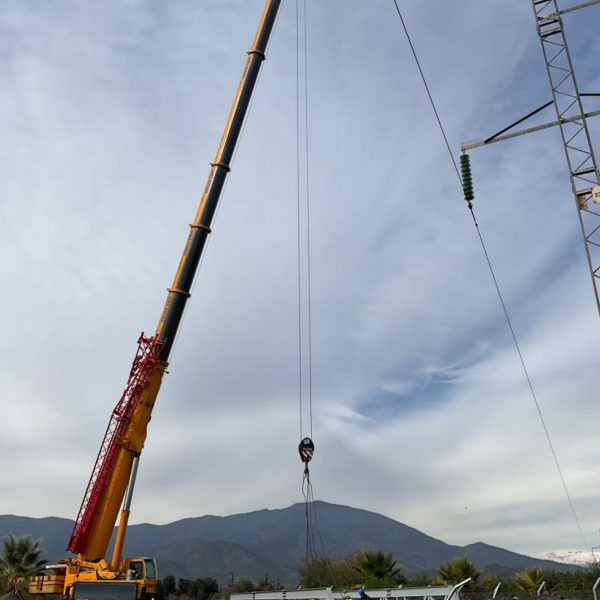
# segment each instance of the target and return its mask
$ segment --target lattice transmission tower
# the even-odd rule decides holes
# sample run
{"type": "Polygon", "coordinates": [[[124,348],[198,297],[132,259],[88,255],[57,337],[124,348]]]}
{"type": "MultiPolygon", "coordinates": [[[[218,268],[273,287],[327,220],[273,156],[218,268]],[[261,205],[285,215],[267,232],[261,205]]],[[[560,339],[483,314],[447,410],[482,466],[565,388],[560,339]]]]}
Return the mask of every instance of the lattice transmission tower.
{"type": "Polygon", "coordinates": [[[593,0],[567,8],[559,9],[558,0],[531,0],[538,35],[541,45],[552,96],[551,101],[536,109],[489,138],[462,145],[463,151],[554,126],[559,127],[575,203],[579,219],[598,312],[600,313],[600,175],[587,122],[588,118],[598,115],[600,111],[585,113],[582,101],[582,96],[600,96],[600,93],[580,93],[562,19],[563,14],[598,4],[600,0],[593,0]],[[558,118],[553,122],[506,134],[509,130],[553,104],[558,118]]]}

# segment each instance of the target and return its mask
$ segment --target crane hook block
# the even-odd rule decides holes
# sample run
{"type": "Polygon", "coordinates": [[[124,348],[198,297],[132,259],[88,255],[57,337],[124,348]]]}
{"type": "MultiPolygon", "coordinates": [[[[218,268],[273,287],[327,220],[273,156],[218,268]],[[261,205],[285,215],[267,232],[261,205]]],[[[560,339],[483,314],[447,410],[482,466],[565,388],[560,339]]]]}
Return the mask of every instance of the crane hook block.
{"type": "Polygon", "coordinates": [[[301,440],[298,448],[300,456],[302,462],[306,463],[310,462],[313,456],[314,452],[314,444],[310,437],[306,437],[301,440]]]}

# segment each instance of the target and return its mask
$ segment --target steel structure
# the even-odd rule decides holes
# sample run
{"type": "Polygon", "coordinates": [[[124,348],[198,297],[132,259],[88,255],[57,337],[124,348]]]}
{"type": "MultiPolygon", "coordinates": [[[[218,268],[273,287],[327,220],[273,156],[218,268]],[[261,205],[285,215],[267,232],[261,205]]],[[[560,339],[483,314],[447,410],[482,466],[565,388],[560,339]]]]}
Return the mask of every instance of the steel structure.
{"type": "Polygon", "coordinates": [[[532,111],[492,136],[463,144],[460,148],[464,151],[552,127],[559,127],[568,168],[571,185],[579,220],[597,308],[600,315],[600,175],[587,122],[588,118],[600,115],[600,110],[585,112],[582,101],[585,96],[600,96],[598,93],[581,93],[578,85],[561,15],[600,3],[600,0],[592,0],[560,10],[557,0],[531,0],[552,96],[552,100],[532,111]],[[553,104],[558,120],[517,131],[509,131],[553,104]]]}
{"type": "MultiPolygon", "coordinates": [[[[231,594],[230,600],[343,600],[347,599],[360,600],[361,596],[356,590],[346,591],[333,591],[331,587],[320,588],[285,590],[258,592],[238,593],[231,594]]],[[[408,599],[431,600],[460,600],[459,592],[471,579],[467,579],[459,584],[452,586],[403,587],[402,585],[397,588],[368,589],[368,596],[374,600],[404,600],[408,599]]]]}
{"type": "Polygon", "coordinates": [[[120,440],[125,436],[130,423],[134,408],[149,380],[153,370],[159,359],[162,343],[151,337],[147,337],[142,333],[138,341],[138,350],[132,366],[126,388],[113,411],[82,502],[67,549],[74,553],[80,545],[85,544],[99,504],[111,471],[114,465],[120,440]]]}
{"type": "MultiPolygon", "coordinates": [[[[515,131],[510,131],[516,126],[537,114],[543,110],[553,105],[553,100],[551,100],[494,134],[486,138],[480,138],[461,144],[461,150],[465,151],[477,148],[494,143],[521,136],[531,133],[558,126],[561,122],[555,121],[545,123],[528,128],[515,131]]],[[[586,119],[600,115],[600,110],[596,110],[583,113],[586,119]]],[[[600,93],[579,93],[580,97],[600,97],[600,93]]]]}
{"type": "Polygon", "coordinates": [[[568,167],[572,190],[579,218],[598,310],[600,314],[600,299],[598,287],[600,276],[600,208],[593,198],[594,189],[600,185],[600,177],[585,113],[564,29],[562,17],[557,0],[531,0],[542,49],[568,167]]]}

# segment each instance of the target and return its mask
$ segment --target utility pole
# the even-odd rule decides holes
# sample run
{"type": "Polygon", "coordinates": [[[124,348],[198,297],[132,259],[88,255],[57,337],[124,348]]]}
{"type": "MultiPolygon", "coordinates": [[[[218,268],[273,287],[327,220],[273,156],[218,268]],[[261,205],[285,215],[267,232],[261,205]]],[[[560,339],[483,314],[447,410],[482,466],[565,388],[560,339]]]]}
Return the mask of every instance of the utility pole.
{"type": "Polygon", "coordinates": [[[600,175],[587,122],[588,118],[598,115],[600,111],[585,113],[582,101],[583,96],[600,96],[596,93],[580,93],[563,25],[563,14],[598,4],[600,0],[593,0],[561,10],[558,5],[558,0],[531,0],[538,35],[541,45],[552,95],[552,100],[521,118],[499,132],[483,140],[462,145],[463,152],[470,149],[555,126],[559,127],[568,168],[572,191],[579,218],[597,308],[600,315],[600,175]],[[558,120],[527,129],[508,133],[506,132],[553,104],[558,120]]]}

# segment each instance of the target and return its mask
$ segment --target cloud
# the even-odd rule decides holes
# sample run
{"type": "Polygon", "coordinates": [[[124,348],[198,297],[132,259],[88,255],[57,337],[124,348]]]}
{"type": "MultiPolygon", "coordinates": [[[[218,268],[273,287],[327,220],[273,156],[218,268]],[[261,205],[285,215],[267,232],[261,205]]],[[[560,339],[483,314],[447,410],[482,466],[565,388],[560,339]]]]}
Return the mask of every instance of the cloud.
{"type": "MultiPolygon", "coordinates": [[[[312,423],[316,449],[312,475],[316,498],[379,511],[454,544],[480,540],[531,553],[582,546],[454,172],[391,3],[344,2],[308,3],[309,178],[311,227],[312,423]]],[[[87,6],[67,2],[58,14],[15,4],[7,15],[0,38],[1,124],[0,156],[5,167],[0,189],[4,329],[1,343],[5,365],[0,386],[6,434],[2,440],[0,512],[74,517],[111,410],[121,394],[140,330],[153,331],[221,132],[261,8],[259,0],[195,4],[184,0],[161,7],[140,3],[87,6]]],[[[298,438],[311,430],[308,390],[306,304],[304,308],[303,428],[299,423],[295,9],[284,3],[208,246],[148,432],[131,520],[161,523],[206,513],[221,514],[287,505],[302,498],[298,438]]],[[[477,217],[569,488],[587,537],[595,545],[597,491],[595,310],[557,130],[472,152],[477,217]]],[[[405,17],[455,153],[463,140],[492,133],[544,101],[548,94],[531,12],[517,0],[490,5],[466,0],[458,7],[406,6],[405,17]]],[[[577,50],[584,78],[593,77],[589,55],[577,50]]]]}

